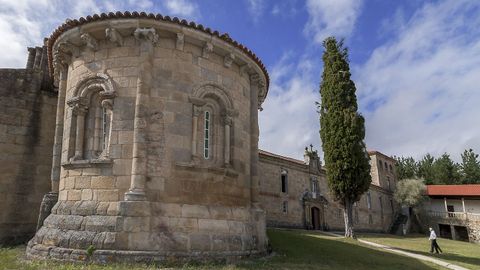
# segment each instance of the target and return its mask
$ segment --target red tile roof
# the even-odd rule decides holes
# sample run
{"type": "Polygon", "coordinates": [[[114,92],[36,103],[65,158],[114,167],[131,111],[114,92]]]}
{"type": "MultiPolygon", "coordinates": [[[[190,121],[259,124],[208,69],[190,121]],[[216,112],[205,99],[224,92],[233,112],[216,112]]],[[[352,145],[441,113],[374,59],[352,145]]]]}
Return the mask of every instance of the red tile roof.
{"type": "Polygon", "coordinates": [[[463,185],[427,185],[427,195],[432,196],[480,196],[480,184],[467,184],[463,185]]]}
{"type": "Polygon", "coordinates": [[[241,50],[255,62],[260,66],[266,78],[266,86],[267,92],[269,87],[269,76],[265,66],[262,62],[252,51],[242,44],[234,40],[226,33],[222,34],[216,31],[202,25],[182,19],[176,17],[164,16],[160,14],[147,13],[143,12],[128,12],[130,11],[122,12],[118,11],[116,12],[104,13],[91,15],[72,20],[68,20],[57,28],[48,39],[47,46],[48,49],[49,65],[50,74],[53,75],[52,54],[52,47],[57,38],[63,33],[75,27],[83,25],[92,22],[113,19],[120,19],[137,18],[148,19],[176,24],[203,32],[215,36],[241,50]]]}

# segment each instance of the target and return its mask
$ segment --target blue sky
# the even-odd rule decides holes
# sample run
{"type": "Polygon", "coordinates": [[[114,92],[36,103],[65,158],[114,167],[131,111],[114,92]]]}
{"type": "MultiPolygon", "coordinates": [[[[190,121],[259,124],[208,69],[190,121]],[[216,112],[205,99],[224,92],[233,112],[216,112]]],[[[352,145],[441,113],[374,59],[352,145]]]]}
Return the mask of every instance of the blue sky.
{"type": "Polygon", "coordinates": [[[260,117],[260,147],[266,150],[301,159],[304,146],[311,143],[320,150],[318,117],[314,103],[319,99],[318,90],[322,68],[322,39],[331,35],[344,39],[349,49],[353,78],[356,84],[360,111],[365,116],[367,132],[366,141],[368,148],[378,150],[388,155],[411,155],[418,158],[428,152],[434,155],[449,151],[457,161],[464,148],[471,148],[480,153],[480,15],[480,1],[453,0],[447,1],[427,1],[413,0],[397,1],[375,0],[245,0],[241,1],[221,0],[172,0],[156,1],[150,0],[124,1],[66,0],[0,0],[0,50],[5,53],[0,55],[0,67],[24,67],[26,59],[26,46],[37,45],[67,18],[74,18],[100,12],[122,10],[137,10],[181,17],[229,34],[233,38],[247,46],[257,54],[266,65],[271,77],[271,86],[260,117]]]}

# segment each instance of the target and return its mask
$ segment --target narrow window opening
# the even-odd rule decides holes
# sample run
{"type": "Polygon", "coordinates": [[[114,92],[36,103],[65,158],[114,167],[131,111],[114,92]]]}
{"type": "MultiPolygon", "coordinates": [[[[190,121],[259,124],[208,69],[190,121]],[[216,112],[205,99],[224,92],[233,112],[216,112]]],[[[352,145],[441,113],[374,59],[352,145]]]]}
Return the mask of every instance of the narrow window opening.
{"type": "Polygon", "coordinates": [[[288,191],[288,180],[286,171],[283,171],[281,175],[281,192],[283,193],[287,193],[288,191]]]}
{"type": "Polygon", "coordinates": [[[286,201],[285,200],[282,204],[282,212],[285,214],[287,214],[288,210],[288,202],[286,201]]]}
{"type": "Polygon", "coordinates": [[[209,111],[205,111],[204,116],[204,157],[205,159],[209,159],[210,157],[210,139],[211,135],[210,128],[210,121],[211,121],[210,117],[210,113],[209,111]]]}

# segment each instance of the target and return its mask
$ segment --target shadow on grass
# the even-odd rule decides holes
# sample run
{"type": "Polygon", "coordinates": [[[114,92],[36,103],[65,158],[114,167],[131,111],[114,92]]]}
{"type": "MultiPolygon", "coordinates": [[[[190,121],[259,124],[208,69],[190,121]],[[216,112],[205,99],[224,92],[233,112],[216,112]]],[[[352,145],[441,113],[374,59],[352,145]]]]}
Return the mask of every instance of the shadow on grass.
{"type": "Polygon", "coordinates": [[[400,248],[396,248],[396,249],[412,253],[433,257],[442,260],[447,260],[453,262],[457,262],[467,264],[480,266],[480,258],[462,256],[457,254],[453,254],[448,252],[446,252],[439,254],[433,254],[427,251],[421,251],[410,249],[400,248]]]}
{"type": "Polygon", "coordinates": [[[357,241],[348,239],[338,238],[334,238],[322,235],[306,232],[275,230],[269,230],[268,233],[273,249],[278,255],[270,260],[266,268],[297,269],[394,269],[438,269],[422,261],[398,255],[359,245],[357,241]]]}

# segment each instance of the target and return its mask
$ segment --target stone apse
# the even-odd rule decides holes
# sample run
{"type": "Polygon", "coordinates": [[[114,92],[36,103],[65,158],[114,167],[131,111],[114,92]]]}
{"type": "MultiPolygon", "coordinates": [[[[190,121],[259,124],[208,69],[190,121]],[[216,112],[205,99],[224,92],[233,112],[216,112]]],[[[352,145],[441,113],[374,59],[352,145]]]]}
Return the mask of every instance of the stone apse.
{"type": "Polygon", "coordinates": [[[264,211],[258,206],[258,112],[267,94],[269,80],[265,67],[252,51],[227,36],[200,25],[166,16],[142,13],[119,12],[90,16],[76,20],[68,20],[51,35],[47,42],[49,70],[54,79],[58,92],[51,184],[51,191],[44,199],[43,208],[46,218],[27,248],[27,257],[77,261],[88,260],[101,262],[116,261],[159,261],[172,257],[183,259],[235,258],[264,253],[267,243],[264,211]],[[49,202],[54,202],[57,195],[58,200],[50,211],[49,202]]]}

